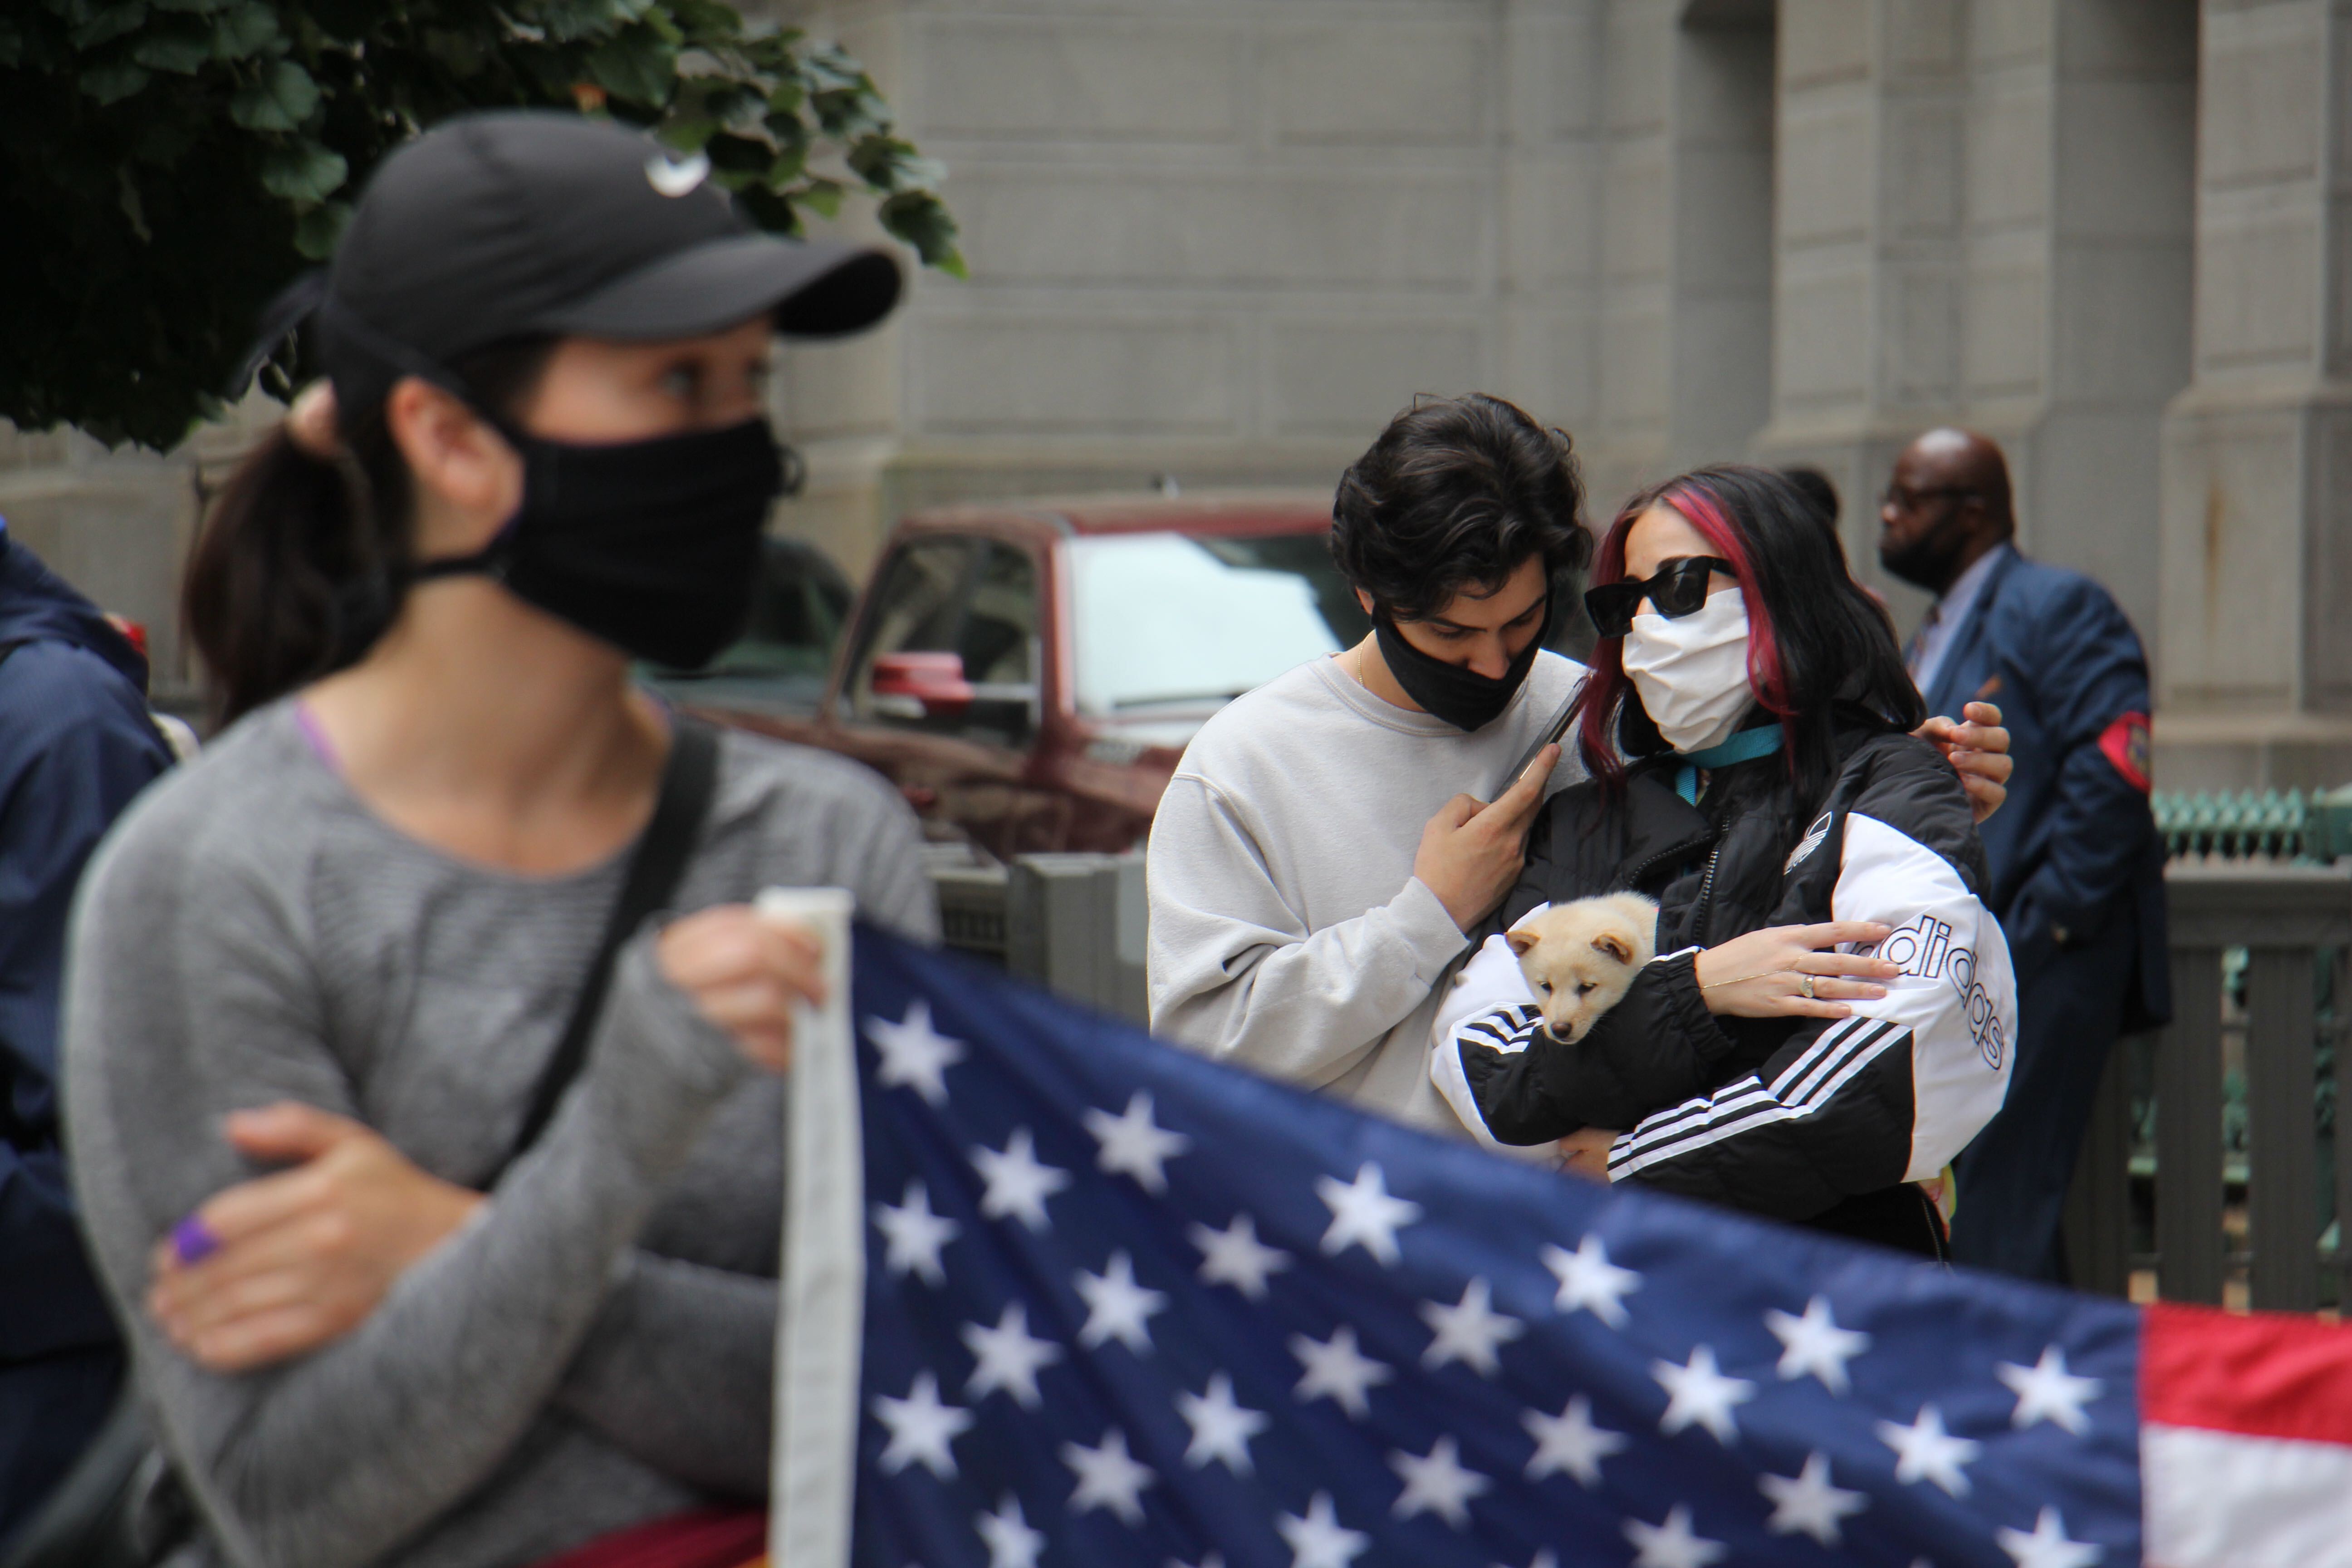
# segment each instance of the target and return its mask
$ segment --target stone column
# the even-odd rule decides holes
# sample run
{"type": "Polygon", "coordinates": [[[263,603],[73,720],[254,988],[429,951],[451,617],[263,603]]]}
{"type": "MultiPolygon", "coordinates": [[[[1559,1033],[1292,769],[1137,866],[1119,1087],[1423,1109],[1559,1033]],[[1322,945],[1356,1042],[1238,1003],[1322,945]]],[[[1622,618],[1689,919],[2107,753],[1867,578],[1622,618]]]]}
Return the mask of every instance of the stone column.
{"type": "Polygon", "coordinates": [[[2188,382],[2196,0],[2034,0],[2004,7],[1979,6],[1971,21],[1965,247],[1964,417],[2009,444],[2021,546],[2038,559],[2085,572],[2105,584],[2157,652],[2158,455],[2163,406],[2188,382]]]}
{"type": "Polygon", "coordinates": [[[1605,114],[1596,157],[1604,173],[1593,206],[1599,235],[1597,397],[1585,438],[1594,519],[1604,523],[1629,492],[1685,467],[1739,457],[1769,413],[1771,315],[1773,9],[1770,0],[1611,0],[1605,30],[1605,114]]]}
{"type": "MultiPolygon", "coordinates": [[[[1967,84],[1963,8],[1954,0],[1782,0],[1779,20],[1778,164],[1771,420],[1752,445],[1760,461],[1811,461],[1831,475],[1846,499],[1843,532],[1858,575],[1884,584],[1875,562],[1875,497],[1900,447],[1923,426],[1953,416],[1961,388],[1963,110],[1967,84]]],[[[1900,616],[1915,620],[1925,597],[1899,585],[1885,584],[1900,616]]]]}
{"type": "Polygon", "coordinates": [[[1819,462],[1846,491],[1845,541],[1858,570],[1887,589],[1906,628],[1925,596],[1881,577],[1875,561],[1875,499],[1903,443],[1934,423],[1965,423],[2003,443],[2014,477],[2021,545],[2038,557],[2098,576],[2154,642],[2158,432],[2164,403],[2188,378],[2189,149],[2195,60],[2195,0],[1784,0],[1780,19],[1780,197],[1773,421],[1754,444],[1764,458],[1819,462]]]}
{"type": "Polygon", "coordinates": [[[1769,416],[1771,398],[1776,34],[1770,0],[1696,0],[1684,11],[1674,38],[1673,113],[1668,317],[1672,355],[1667,402],[1668,453],[1674,469],[1740,458],[1769,416]]]}
{"type": "MultiPolygon", "coordinates": [[[[1494,359],[1489,390],[1517,402],[1536,416],[1572,433],[1590,471],[1603,443],[1595,426],[1601,404],[1597,346],[1601,307],[1603,192],[1607,187],[1608,62],[1604,57],[1606,0],[1503,0],[1501,22],[1498,252],[1494,359]]],[[[1595,495],[1596,510],[1611,503],[1595,495]]]]}
{"type": "Polygon", "coordinates": [[[1671,308],[1674,39],[1682,0],[1608,0],[1598,37],[1601,100],[1595,157],[1601,174],[1590,215],[1597,231],[1595,405],[1587,427],[1580,432],[1593,521],[1603,527],[1628,493],[1667,471],[1672,354],[1671,308]]]}
{"type": "Polygon", "coordinates": [[[2337,784],[2352,775],[2352,7],[2344,0],[2204,0],[2197,196],[2194,380],[2169,407],[2163,432],[2161,687],[2156,737],[2159,772],[2168,787],[2337,784]]]}

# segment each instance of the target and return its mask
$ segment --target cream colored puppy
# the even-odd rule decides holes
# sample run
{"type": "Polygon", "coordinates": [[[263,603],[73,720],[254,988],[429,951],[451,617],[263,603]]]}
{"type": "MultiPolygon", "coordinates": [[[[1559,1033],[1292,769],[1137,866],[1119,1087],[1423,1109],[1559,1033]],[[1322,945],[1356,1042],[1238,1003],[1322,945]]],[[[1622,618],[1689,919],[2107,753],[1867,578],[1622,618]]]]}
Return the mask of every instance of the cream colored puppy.
{"type": "Polygon", "coordinates": [[[1621,892],[1555,905],[1524,918],[1505,935],[1537,997],[1547,1030],[1557,1039],[1572,1044],[1581,1040],[1601,1016],[1622,1000],[1636,971],[1654,956],[1657,904],[1637,893],[1621,892]]]}

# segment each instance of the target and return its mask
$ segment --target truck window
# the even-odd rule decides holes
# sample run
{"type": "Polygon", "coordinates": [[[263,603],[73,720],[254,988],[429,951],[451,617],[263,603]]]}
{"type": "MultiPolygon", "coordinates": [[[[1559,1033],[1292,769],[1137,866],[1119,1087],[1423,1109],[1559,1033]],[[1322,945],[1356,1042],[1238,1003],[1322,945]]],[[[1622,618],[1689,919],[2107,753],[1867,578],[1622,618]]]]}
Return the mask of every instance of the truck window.
{"type": "Polygon", "coordinates": [[[872,687],[875,659],[888,653],[953,652],[961,613],[961,595],[971,553],[971,542],[961,539],[917,542],[895,552],[883,563],[873,595],[873,606],[845,691],[851,717],[866,721],[903,721],[919,724],[923,717],[920,708],[885,694],[878,712],[872,687]]]}
{"type": "Polygon", "coordinates": [[[927,540],[906,546],[885,563],[875,592],[873,615],[845,690],[852,720],[1019,748],[1033,737],[1038,715],[1039,600],[1036,568],[1027,553],[992,541],[927,540]],[[955,656],[911,663],[890,660],[891,655],[955,656]]]}
{"type": "Polygon", "coordinates": [[[1243,537],[1142,532],[1074,539],[1067,547],[1074,575],[1076,702],[1078,712],[1093,718],[1186,718],[1193,723],[1225,702],[1307,659],[1330,653],[1360,639],[1370,624],[1333,564],[1322,535],[1243,537]]]}
{"type": "Polygon", "coordinates": [[[1039,704],[1040,610],[1037,574],[1031,557],[1023,551],[992,541],[982,546],[957,643],[966,679],[973,686],[973,698],[966,717],[965,732],[971,737],[1017,748],[1026,745],[1035,731],[1039,704]]]}

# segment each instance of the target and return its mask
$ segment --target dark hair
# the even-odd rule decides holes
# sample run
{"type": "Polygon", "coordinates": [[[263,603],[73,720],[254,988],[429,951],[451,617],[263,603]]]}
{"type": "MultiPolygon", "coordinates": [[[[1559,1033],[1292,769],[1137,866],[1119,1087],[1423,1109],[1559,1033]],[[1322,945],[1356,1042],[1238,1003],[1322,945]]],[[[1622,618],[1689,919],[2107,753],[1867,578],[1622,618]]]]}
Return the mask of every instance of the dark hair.
{"type": "MultiPolygon", "coordinates": [[[[362,410],[339,410],[339,433],[347,457],[330,461],[297,447],[281,426],[239,464],[201,526],[184,578],[182,614],[204,668],[212,719],[221,726],[292,689],[356,662],[387,629],[401,605],[413,557],[413,485],[379,401],[362,410]]],[[[538,384],[556,340],[515,339],[465,356],[450,369],[478,403],[510,419],[538,384]]]]}
{"type": "Polygon", "coordinates": [[[1834,483],[1825,472],[1817,467],[1801,464],[1784,467],[1779,472],[1813,507],[1823,525],[1834,533],[1842,513],[1842,500],[1834,483]]]}
{"type": "MultiPolygon", "coordinates": [[[[1833,536],[1822,528],[1809,501],[1783,474],[1743,464],[1706,467],[1639,493],[1624,505],[1601,544],[1593,574],[1596,584],[1623,579],[1626,533],[1643,513],[1662,501],[1684,516],[1735,569],[1749,620],[1748,680],[1759,702],[1782,721],[1785,754],[1802,805],[1818,799],[1835,772],[1834,735],[1841,719],[1909,731],[1925,721],[1924,704],[1906,670],[1885,615],[1853,580],[1833,536]]],[[[1625,759],[1668,750],[1622,669],[1622,638],[1601,638],[1579,700],[1580,750],[1589,770],[1612,791],[1622,786],[1625,759]]]]}
{"type": "Polygon", "coordinates": [[[1342,575],[1395,620],[1426,619],[1465,589],[1497,589],[1528,558],[1541,555],[1549,580],[1579,569],[1591,558],[1591,539],[1580,521],[1584,494],[1570,437],[1563,430],[1545,428],[1508,401],[1476,394],[1420,403],[1395,416],[1370,447],[1341,478],[1335,499],[1330,549],[1342,575]]]}

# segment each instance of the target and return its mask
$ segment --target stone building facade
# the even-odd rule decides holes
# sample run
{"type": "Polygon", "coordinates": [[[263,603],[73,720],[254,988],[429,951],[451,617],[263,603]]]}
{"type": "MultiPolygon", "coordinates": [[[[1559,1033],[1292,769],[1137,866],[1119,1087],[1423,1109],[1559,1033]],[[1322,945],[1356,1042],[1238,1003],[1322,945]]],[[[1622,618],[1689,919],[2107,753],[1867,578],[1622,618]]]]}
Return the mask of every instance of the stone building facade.
{"type": "MultiPolygon", "coordinates": [[[[2024,547],[2105,580],[2142,629],[2157,665],[2158,774],[2168,788],[2352,780],[2352,0],[823,0],[769,8],[844,39],[870,64],[920,146],[947,162],[972,280],[923,277],[898,322],[866,341],[791,353],[778,396],[812,458],[813,486],[782,520],[860,570],[892,515],[932,500],[1144,485],[1325,484],[1414,394],[1495,390],[1575,433],[1601,520],[1634,487],[1696,462],[1730,457],[1819,463],[1846,492],[1849,552],[1874,577],[1874,498],[1899,446],[1929,423],[1964,421],[2002,439],[2016,468],[2024,547]]],[[[65,464],[1,455],[0,511],[24,515],[22,495],[132,494],[110,460],[75,442],[65,464]]],[[[186,458],[149,500],[90,503],[96,531],[64,553],[100,567],[129,529],[185,533],[186,458]]],[[[121,595],[155,593],[146,568],[121,568],[121,595]]],[[[1906,621],[1920,596],[1891,590],[1906,621]]]]}

